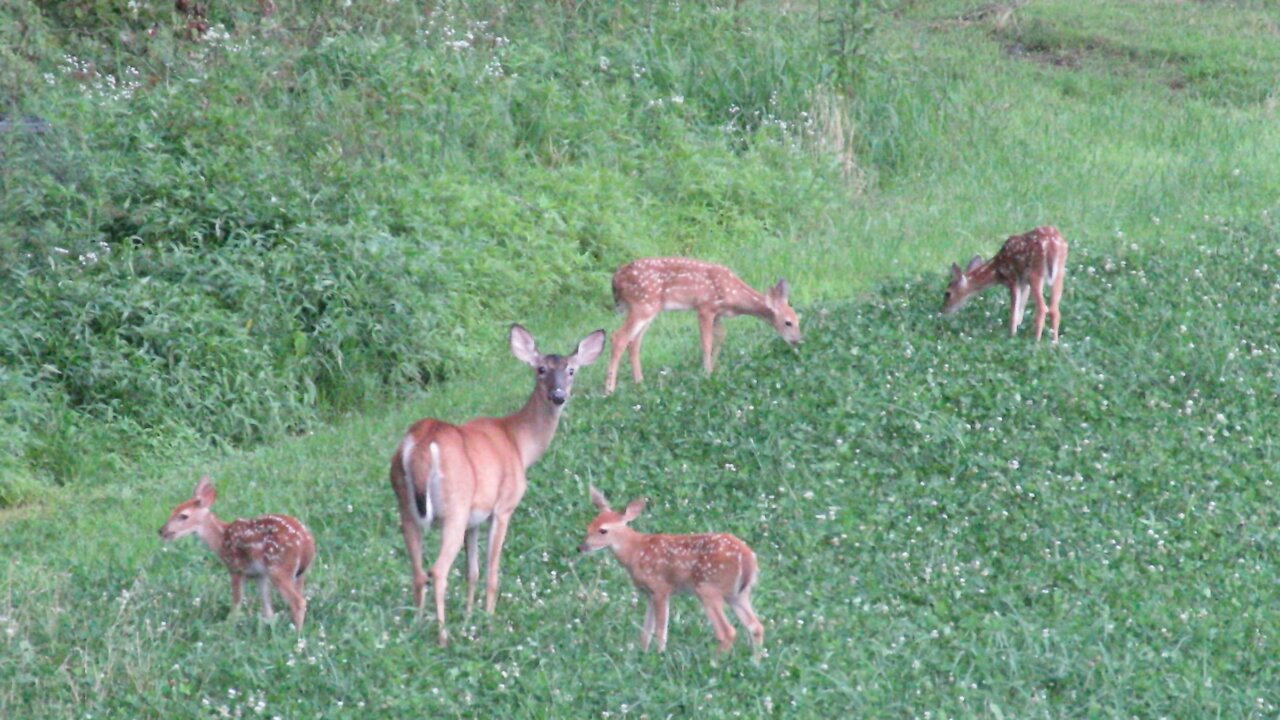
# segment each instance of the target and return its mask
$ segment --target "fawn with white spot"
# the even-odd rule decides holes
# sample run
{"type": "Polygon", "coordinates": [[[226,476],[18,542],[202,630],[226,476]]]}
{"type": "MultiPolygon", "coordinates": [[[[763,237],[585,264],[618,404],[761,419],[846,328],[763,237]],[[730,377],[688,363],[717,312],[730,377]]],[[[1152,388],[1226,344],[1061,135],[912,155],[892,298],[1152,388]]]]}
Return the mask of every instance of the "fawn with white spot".
{"type": "Polygon", "coordinates": [[[749,633],[753,649],[758,652],[763,645],[764,627],[752,608],[750,595],[758,576],[757,557],[747,544],[731,534],[715,533],[687,535],[643,534],[627,526],[644,511],[646,500],[632,501],[621,514],[613,510],[598,489],[591,487],[591,499],[600,512],[589,525],[586,538],[578,550],[588,554],[608,547],[628,572],[637,588],[649,600],[641,637],[642,647],[647,650],[656,631],[658,652],[666,648],[670,597],[677,593],[694,593],[701,602],[713,626],[720,653],[732,649],[737,633],[724,613],[724,603],[728,603],[749,633]]]}
{"type": "Polygon", "coordinates": [[[612,284],[615,302],[619,312],[627,312],[623,325],[614,334],[606,381],[606,394],[614,392],[622,353],[629,347],[634,380],[638,383],[643,381],[640,354],[643,337],[658,314],[671,310],[695,310],[698,314],[705,372],[711,374],[725,335],[722,318],[745,314],[759,317],[770,323],[784,340],[793,345],[801,340],[799,318],[789,304],[789,285],[784,278],[766,293],[759,293],[724,266],[687,258],[663,257],[636,260],[621,267],[614,274],[612,284]]]}
{"type": "Polygon", "coordinates": [[[535,387],[522,410],[502,418],[479,417],[459,426],[430,418],[414,423],[398,447],[391,461],[390,480],[398,499],[401,526],[412,565],[414,602],[420,613],[424,606],[427,576],[423,569],[422,542],[425,527],[441,527],[440,551],[431,570],[440,644],[446,646],[445,603],[448,573],[465,540],[468,572],[467,613],[472,612],[479,573],[478,526],[490,520],[485,610],[491,614],[495,609],[499,584],[499,561],[509,523],[527,488],[526,470],[541,458],[554,437],[578,369],[595,361],[604,349],[605,331],[597,330],[582,341],[570,357],[538,352],[534,338],[519,324],[511,328],[510,345],[514,355],[535,369],[535,387]]]}
{"type": "Polygon", "coordinates": [[[262,602],[262,615],[270,621],[274,614],[270,597],[270,585],[274,585],[291,607],[293,625],[300,631],[303,627],[307,606],[304,594],[305,574],[315,560],[316,550],[313,536],[302,522],[288,515],[271,514],[228,522],[219,519],[211,510],[217,493],[209,477],[205,475],[198,483],[191,499],[178,505],[159,532],[163,540],[170,541],[194,533],[222,560],[232,576],[232,613],[238,608],[242,599],[244,578],[249,577],[258,581],[262,602]]]}
{"type": "Polygon", "coordinates": [[[1010,336],[1015,335],[1022,320],[1028,295],[1034,295],[1036,302],[1035,322],[1037,343],[1041,338],[1046,312],[1052,316],[1053,342],[1057,343],[1060,318],[1060,301],[1063,290],[1068,249],[1068,243],[1056,228],[1044,225],[1021,235],[1010,236],[1001,249],[990,261],[984,263],[980,255],[975,255],[964,271],[954,263],[951,269],[952,278],[945,293],[942,314],[950,314],[957,311],[974,295],[997,283],[1009,287],[1011,298],[1010,336]],[[1046,282],[1051,285],[1051,297],[1047,307],[1043,295],[1043,287],[1046,282]]]}

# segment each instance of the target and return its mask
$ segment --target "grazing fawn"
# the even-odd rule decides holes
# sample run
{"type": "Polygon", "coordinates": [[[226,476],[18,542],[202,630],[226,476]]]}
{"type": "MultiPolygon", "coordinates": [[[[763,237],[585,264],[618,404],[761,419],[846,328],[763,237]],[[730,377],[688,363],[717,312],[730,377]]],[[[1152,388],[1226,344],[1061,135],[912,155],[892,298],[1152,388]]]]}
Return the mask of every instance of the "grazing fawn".
{"type": "Polygon", "coordinates": [[[268,621],[274,616],[268,580],[290,604],[293,624],[299,632],[303,627],[307,606],[304,594],[305,574],[314,561],[316,554],[314,537],[302,522],[292,516],[272,514],[229,522],[222,521],[211,511],[217,492],[209,477],[205,476],[198,483],[191,499],[178,505],[159,532],[163,540],[170,541],[195,532],[223,562],[231,574],[234,613],[241,603],[244,578],[249,577],[258,581],[262,602],[262,614],[268,621]]]}
{"type": "Polygon", "coordinates": [[[427,577],[422,564],[422,540],[425,527],[441,527],[440,552],[432,568],[440,645],[446,645],[445,603],[448,572],[465,541],[468,566],[467,613],[473,609],[478,573],[478,531],[481,524],[490,520],[485,610],[491,613],[495,610],[499,583],[499,561],[509,523],[527,488],[526,471],[544,454],[554,437],[578,369],[595,361],[604,349],[605,333],[600,329],[583,340],[571,356],[543,355],[537,350],[534,338],[519,324],[511,328],[510,343],[512,354],[535,369],[535,387],[520,411],[502,418],[478,418],[459,426],[434,419],[424,419],[414,424],[400,443],[391,461],[390,480],[398,499],[401,525],[412,566],[414,603],[420,612],[424,606],[427,577]]]}
{"type": "Polygon", "coordinates": [[[644,510],[645,500],[635,500],[620,514],[612,509],[600,491],[591,487],[591,499],[600,512],[588,527],[586,539],[578,549],[585,554],[608,547],[628,572],[637,588],[646,596],[648,603],[641,639],[642,647],[647,651],[656,629],[658,652],[666,650],[670,598],[674,593],[691,592],[700,600],[714,628],[720,653],[732,649],[737,634],[723,611],[726,600],[750,634],[753,649],[758,652],[763,645],[764,627],[752,609],[750,595],[758,574],[756,556],[747,544],[731,534],[717,533],[686,535],[644,534],[627,527],[644,510]]]}
{"type": "Polygon", "coordinates": [[[941,312],[946,315],[956,312],[974,295],[997,283],[1009,288],[1011,296],[1010,336],[1016,335],[1024,313],[1028,294],[1033,294],[1036,302],[1036,342],[1041,339],[1047,309],[1052,316],[1053,342],[1057,343],[1060,318],[1060,301],[1063,289],[1069,244],[1055,227],[1043,226],[1020,235],[1010,236],[1001,249],[990,261],[984,263],[980,255],[975,255],[963,272],[955,263],[951,269],[952,278],[946,291],[941,312]],[[1043,295],[1045,281],[1051,285],[1051,298],[1047,307],[1043,295]]]}
{"type": "Polygon", "coordinates": [[[619,312],[626,311],[626,319],[614,335],[606,382],[606,394],[615,391],[618,369],[623,351],[629,347],[634,380],[638,383],[643,381],[640,352],[644,336],[656,316],[667,310],[696,310],[698,314],[705,372],[712,373],[725,333],[722,318],[743,314],[758,316],[772,324],[782,338],[793,345],[801,340],[799,318],[788,303],[789,285],[784,278],[766,293],[757,292],[724,266],[686,258],[670,257],[639,259],[617,269],[612,281],[614,298],[619,312]]]}

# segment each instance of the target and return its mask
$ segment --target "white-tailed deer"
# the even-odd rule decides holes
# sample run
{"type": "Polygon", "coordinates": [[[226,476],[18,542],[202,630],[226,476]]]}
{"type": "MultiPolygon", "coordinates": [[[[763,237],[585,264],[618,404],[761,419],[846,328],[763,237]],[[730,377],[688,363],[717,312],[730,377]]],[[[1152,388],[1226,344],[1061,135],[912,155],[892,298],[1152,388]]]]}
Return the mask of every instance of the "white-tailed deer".
{"type": "Polygon", "coordinates": [[[946,315],[956,312],[974,295],[997,283],[1009,287],[1011,298],[1010,336],[1015,335],[1022,320],[1028,295],[1034,295],[1036,302],[1036,341],[1040,340],[1044,325],[1046,310],[1052,315],[1053,342],[1057,343],[1060,318],[1060,301],[1063,289],[1069,244],[1055,227],[1043,226],[1020,235],[1010,236],[1001,249],[990,261],[984,263],[980,255],[975,255],[964,271],[955,263],[951,269],[952,278],[945,293],[941,312],[946,315]],[[1043,295],[1044,282],[1051,284],[1051,298],[1047,307],[1043,295]]]}
{"type": "Polygon", "coordinates": [[[191,499],[179,504],[159,532],[163,540],[170,541],[194,533],[222,560],[231,575],[233,599],[232,613],[238,608],[242,599],[244,578],[249,577],[258,581],[262,602],[262,615],[269,620],[273,617],[269,583],[275,586],[291,607],[293,624],[299,632],[303,629],[307,606],[304,594],[305,574],[314,561],[316,554],[314,537],[302,522],[288,515],[272,514],[226,522],[214,515],[211,508],[216,498],[216,491],[209,477],[205,475],[198,483],[191,499]]]}
{"type": "Polygon", "coordinates": [[[764,627],[752,609],[750,595],[758,574],[756,556],[747,544],[731,534],[717,533],[686,535],[644,534],[627,527],[644,510],[645,500],[635,500],[621,513],[614,511],[600,491],[591,487],[591,499],[600,512],[588,527],[586,539],[579,548],[583,554],[609,548],[648,601],[641,639],[642,647],[647,651],[656,629],[659,653],[666,647],[670,598],[673,594],[687,592],[695,594],[701,602],[713,626],[721,652],[728,652],[738,635],[723,611],[726,600],[750,634],[752,646],[757,652],[763,645],[764,627]]]}
{"type": "Polygon", "coordinates": [[[784,278],[766,293],[757,292],[724,266],[686,258],[667,257],[640,259],[624,265],[615,272],[611,283],[618,312],[627,312],[623,324],[613,336],[611,355],[606,378],[606,393],[612,393],[616,387],[617,373],[623,351],[629,347],[634,380],[638,383],[643,381],[640,352],[644,336],[656,316],[667,310],[694,310],[698,313],[705,372],[712,372],[725,335],[722,318],[744,314],[757,316],[770,323],[787,343],[796,344],[801,340],[799,318],[788,303],[789,285],[784,278]]]}
{"type": "Polygon", "coordinates": [[[594,363],[604,348],[605,334],[601,329],[586,337],[571,356],[543,355],[537,350],[534,338],[519,324],[511,328],[510,342],[512,354],[535,369],[535,388],[520,411],[502,418],[479,417],[459,426],[431,418],[415,423],[401,442],[391,461],[390,480],[398,498],[402,530],[412,565],[414,602],[420,612],[424,606],[427,577],[422,565],[422,540],[425,527],[441,527],[440,552],[430,572],[434,586],[440,645],[446,645],[445,604],[448,573],[465,540],[468,569],[467,613],[473,609],[478,575],[478,526],[490,520],[485,609],[491,613],[495,610],[499,583],[499,563],[508,525],[527,488],[526,470],[541,458],[556,433],[562,410],[569,397],[578,368],[594,363]]]}

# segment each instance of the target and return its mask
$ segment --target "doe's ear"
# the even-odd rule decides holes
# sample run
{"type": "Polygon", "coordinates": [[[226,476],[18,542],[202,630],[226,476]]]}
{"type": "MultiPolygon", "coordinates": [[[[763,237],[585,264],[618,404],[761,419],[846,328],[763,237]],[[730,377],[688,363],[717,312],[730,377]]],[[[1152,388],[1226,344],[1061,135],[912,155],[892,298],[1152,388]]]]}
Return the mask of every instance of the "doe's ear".
{"type": "Polygon", "coordinates": [[[627,507],[623,514],[622,522],[629,522],[640,516],[646,507],[647,500],[643,498],[632,501],[627,507]]]}
{"type": "Polygon", "coordinates": [[[599,490],[592,485],[590,488],[590,495],[593,503],[600,511],[611,511],[607,500],[599,490]]]}
{"type": "Polygon", "coordinates": [[[519,324],[514,324],[511,329],[510,336],[510,343],[513,354],[520,360],[531,366],[536,367],[540,361],[540,354],[537,349],[535,340],[531,334],[519,324]]]}
{"type": "Polygon", "coordinates": [[[601,329],[592,333],[579,343],[572,359],[580,366],[589,365],[596,361],[601,354],[605,345],[606,335],[605,330],[601,329]]]}
{"type": "Polygon", "coordinates": [[[211,480],[210,476],[206,475],[201,478],[196,487],[193,496],[198,502],[201,507],[210,507],[216,499],[216,490],[211,480]]]}
{"type": "Polygon", "coordinates": [[[973,271],[983,264],[983,258],[979,255],[975,255],[969,263],[967,268],[965,272],[971,272],[973,271]]]}

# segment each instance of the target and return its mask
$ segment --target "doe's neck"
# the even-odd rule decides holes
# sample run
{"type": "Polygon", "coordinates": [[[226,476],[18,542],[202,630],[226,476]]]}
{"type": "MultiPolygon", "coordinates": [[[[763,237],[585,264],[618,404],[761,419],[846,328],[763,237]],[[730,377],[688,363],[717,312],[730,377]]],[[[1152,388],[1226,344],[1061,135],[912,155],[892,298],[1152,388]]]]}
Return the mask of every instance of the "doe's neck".
{"type": "Polygon", "coordinates": [[[524,468],[528,468],[538,461],[547,450],[556,433],[564,405],[557,405],[550,401],[541,387],[536,384],[534,390],[525,404],[519,411],[500,420],[518,448],[524,468]]]}

